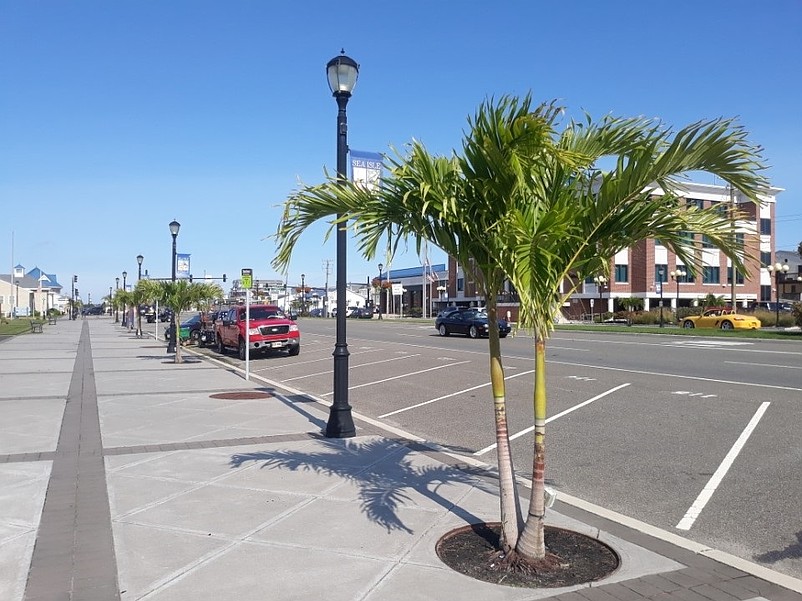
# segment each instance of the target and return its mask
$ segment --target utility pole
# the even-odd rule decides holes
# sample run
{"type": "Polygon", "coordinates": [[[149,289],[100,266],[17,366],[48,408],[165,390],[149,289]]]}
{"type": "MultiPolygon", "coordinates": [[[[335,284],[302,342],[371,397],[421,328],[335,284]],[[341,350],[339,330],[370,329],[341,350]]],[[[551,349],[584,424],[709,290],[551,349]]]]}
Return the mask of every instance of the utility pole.
{"type": "Polygon", "coordinates": [[[328,300],[329,286],[329,276],[331,271],[332,261],[331,259],[326,259],[322,261],[322,263],[325,274],[325,285],[323,315],[325,318],[329,317],[329,304],[328,300]]]}

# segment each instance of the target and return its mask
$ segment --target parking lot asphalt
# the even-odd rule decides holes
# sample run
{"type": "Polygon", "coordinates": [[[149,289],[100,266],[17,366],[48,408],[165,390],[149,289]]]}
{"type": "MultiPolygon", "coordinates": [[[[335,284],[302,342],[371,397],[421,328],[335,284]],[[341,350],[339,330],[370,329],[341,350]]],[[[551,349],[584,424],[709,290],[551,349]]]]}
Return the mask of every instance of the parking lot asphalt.
{"type": "MultiPolygon", "coordinates": [[[[46,325],[42,333],[21,335],[0,343],[0,600],[52,600],[305,599],[313,598],[375,600],[414,599],[683,599],[802,600],[802,581],[564,493],[548,515],[548,523],[580,531],[607,542],[621,556],[621,568],[603,581],[568,589],[523,590],[480,582],[446,568],[434,552],[436,540],[468,519],[497,520],[498,500],[492,468],[481,458],[455,452],[388,422],[353,411],[358,436],[342,440],[322,438],[330,396],[309,382],[320,377],[309,362],[317,362],[315,336],[309,337],[300,356],[271,364],[253,363],[247,382],[237,362],[185,352],[186,362],[176,366],[162,341],[134,336],[105,317],[46,325]],[[274,367],[292,359],[293,372],[278,383],[274,367]],[[439,477],[435,498],[427,474],[436,466],[439,477]],[[377,486],[393,495],[374,495],[377,486]]],[[[418,398],[410,383],[386,375],[382,394],[395,401],[418,398]]],[[[358,342],[351,348],[381,367],[383,361],[416,361],[399,354],[394,357],[358,342]]],[[[422,388],[436,364],[417,366],[422,388]]]]}

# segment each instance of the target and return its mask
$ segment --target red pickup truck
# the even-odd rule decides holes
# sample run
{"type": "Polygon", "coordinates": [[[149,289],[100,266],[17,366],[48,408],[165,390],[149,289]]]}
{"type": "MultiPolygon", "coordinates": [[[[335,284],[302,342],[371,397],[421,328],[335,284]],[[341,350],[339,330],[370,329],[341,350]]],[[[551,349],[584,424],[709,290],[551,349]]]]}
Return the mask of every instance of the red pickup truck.
{"type": "MultiPolygon", "coordinates": [[[[251,305],[249,311],[249,344],[251,353],[257,352],[261,353],[273,350],[286,350],[291,357],[300,353],[300,331],[297,324],[286,316],[278,306],[270,305],[251,305]]],[[[231,309],[215,322],[215,338],[218,352],[223,353],[229,348],[237,349],[240,360],[245,360],[246,331],[245,326],[246,310],[244,306],[238,306],[231,309]]]]}

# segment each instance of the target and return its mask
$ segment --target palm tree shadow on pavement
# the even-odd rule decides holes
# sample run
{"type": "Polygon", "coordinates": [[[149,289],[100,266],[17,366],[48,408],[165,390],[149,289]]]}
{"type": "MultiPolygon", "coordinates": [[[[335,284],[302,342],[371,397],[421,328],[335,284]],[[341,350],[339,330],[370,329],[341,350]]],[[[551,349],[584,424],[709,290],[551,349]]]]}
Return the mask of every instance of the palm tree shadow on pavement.
{"type": "Polygon", "coordinates": [[[769,551],[765,553],[752,556],[757,562],[774,563],[786,559],[791,559],[802,558],[802,531],[800,531],[795,534],[797,541],[788,545],[783,549],[769,551]]]}
{"type": "Polygon", "coordinates": [[[425,456],[416,452],[414,448],[394,440],[373,438],[366,440],[321,439],[317,442],[323,449],[315,451],[274,450],[232,455],[230,466],[235,469],[249,462],[259,462],[262,469],[284,469],[292,471],[307,471],[340,477],[356,485],[359,489],[360,508],[370,520],[384,527],[387,531],[400,530],[411,534],[412,530],[404,524],[398,514],[399,507],[414,503],[413,492],[433,501],[471,524],[484,523],[483,519],[458,506],[459,502],[468,490],[453,489],[453,485],[467,485],[492,494],[497,494],[498,486],[487,481],[487,472],[467,466],[454,467],[438,463],[426,464],[418,459],[425,456]]]}

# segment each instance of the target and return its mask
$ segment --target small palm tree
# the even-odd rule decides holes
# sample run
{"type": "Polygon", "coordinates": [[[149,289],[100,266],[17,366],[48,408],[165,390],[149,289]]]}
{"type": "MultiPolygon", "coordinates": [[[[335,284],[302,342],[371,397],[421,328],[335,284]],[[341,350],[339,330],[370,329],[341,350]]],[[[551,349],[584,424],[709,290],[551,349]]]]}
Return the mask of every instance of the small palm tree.
{"type": "MultiPolygon", "coordinates": [[[[158,288],[156,297],[160,303],[172,310],[175,317],[176,329],[175,336],[179,339],[179,332],[181,313],[195,307],[202,306],[212,301],[223,297],[223,290],[219,285],[212,283],[190,283],[183,278],[174,282],[170,281],[162,281],[156,282],[158,288]]],[[[175,363],[182,363],[181,350],[181,344],[176,344],[175,363]]]]}

